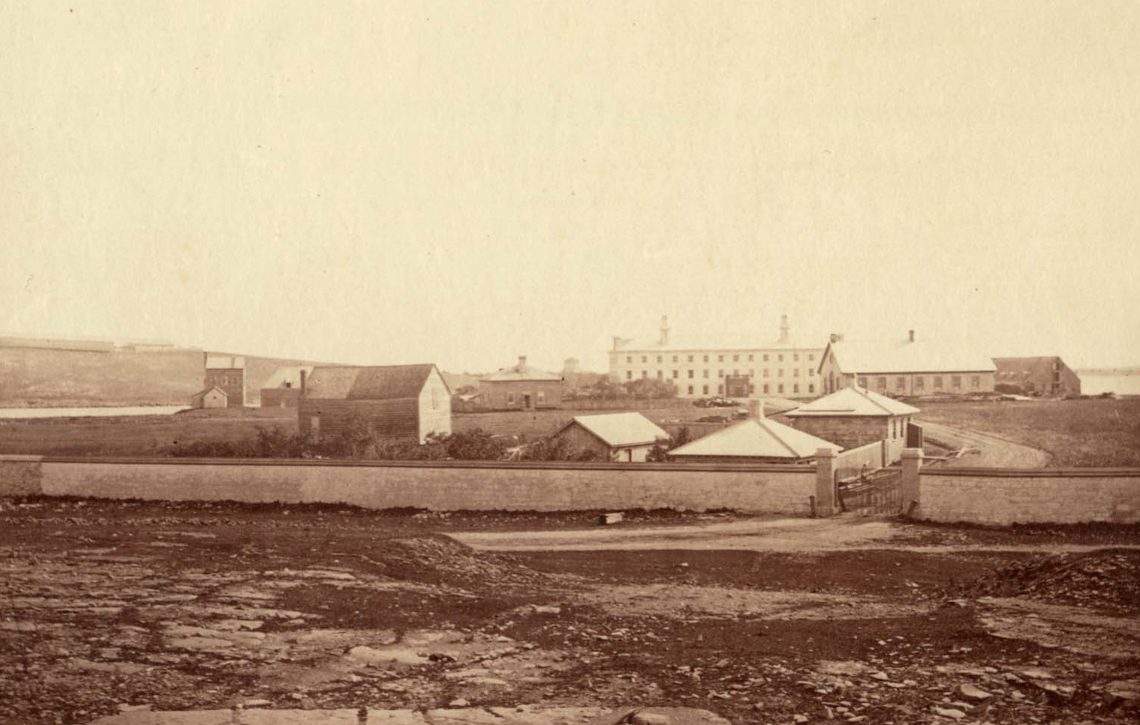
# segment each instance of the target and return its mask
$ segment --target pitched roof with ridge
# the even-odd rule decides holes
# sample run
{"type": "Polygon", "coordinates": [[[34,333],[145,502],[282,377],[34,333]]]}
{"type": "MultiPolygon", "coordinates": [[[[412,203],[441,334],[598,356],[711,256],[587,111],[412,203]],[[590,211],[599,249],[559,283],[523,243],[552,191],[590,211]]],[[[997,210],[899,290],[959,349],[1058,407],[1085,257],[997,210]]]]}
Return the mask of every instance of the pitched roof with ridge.
{"type": "Polygon", "coordinates": [[[869,417],[911,415],[919,413],[919,409],[888,397],[856,387],[849,387],[815,400],[785,414],[789,417],[869,417]]]}
{"type": "Polygon", "coordinates": [[[668,440],[669,434],[640,413],[628,412],[623,413],[577,416],[557,431],[555,436],[576,423],[611,447],[625,447],[652,444],[660,440],[668,440]]]}
{"type": "Polygon", "coordinates": [[[821,361],[820,370],[828,352],[833,353],[843,373],[863,374],[888,373],[990,372],[996,369],[992,359],[962,343],[900,339],[891,341],[841,340],[830,343],[821,361]]]}
{"type": "Polygon", "coordinates": [[[843,451],[842,447],[791,427],[766,418],[760,419],[753,418],[741,421],[670,451],[669,456],[678,458],[693,457],[775,458],[798,459],[814,457],[820,448],[829,448],[836,452],[843,451]]]}
{"type": "Polygon", "coordinates": [[[484,382],[507,382],[530,381],[562,381],[562,375],[540,370],[527,366],[516,366],[502,369],[481,379],[484,382]]]}
{"type": "Polygon", "coordinates": [[[204,395],[209,393],[214,390],[219,391],[224,397],[228,398],[228,393],[218,386],[214,385],[203,389],[199,391],[191,396],[193,398],[197,398],[204,395]]]}
{"type": "Polygon", "coordinates": [[[435,364],[417,364],[412,365],[378,366],[315,366],[306,381],[305,397],[315,399],[386,400],[418,397],[431,373],[437,370],[435,364]]]}
{"type": "Polygon", "coordinates": [[[284,383],[291,383],[291,387],[296,388],[300,388],[300,377],[302,370],[310,376],[315,366],[281,366],[261,385],[261,389],[277,388],[284,387],[284,383]]]}

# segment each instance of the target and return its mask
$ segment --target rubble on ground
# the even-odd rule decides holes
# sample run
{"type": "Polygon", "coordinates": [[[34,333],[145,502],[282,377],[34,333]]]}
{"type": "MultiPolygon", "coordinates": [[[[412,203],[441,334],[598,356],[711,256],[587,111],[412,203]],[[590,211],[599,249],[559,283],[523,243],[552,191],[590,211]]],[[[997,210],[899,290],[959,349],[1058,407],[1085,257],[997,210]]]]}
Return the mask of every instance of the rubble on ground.
{"type": "Polygon", "coordinates": [[[971,594],[1004,597],[1017,596],[1080,606],[1122,609],[1140,611],[1140,551],[1128,549],[1107,549],[1086,553],[1065,553],[1037,556],[1027,561],[1015,562],[999,569],[985,574],[969,585],[968,589],[971,594]]]}

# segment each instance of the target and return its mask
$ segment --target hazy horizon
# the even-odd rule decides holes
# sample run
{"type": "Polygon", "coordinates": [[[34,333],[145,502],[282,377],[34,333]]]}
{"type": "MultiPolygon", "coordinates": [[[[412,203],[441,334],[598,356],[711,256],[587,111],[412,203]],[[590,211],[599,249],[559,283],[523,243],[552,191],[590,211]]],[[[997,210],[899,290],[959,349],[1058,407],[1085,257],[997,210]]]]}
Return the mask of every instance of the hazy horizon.
{"type": "Polygon", "coordinates": [[[557,370],[568,356],[603,372],[612,336],[651,338],[667,314],[674,334],[774,341],[781,313],[789,315],[794,339],[822,346],[831,331],[850,338],[959,338],[995,357],[1058,354],[1075,368],[1140,366],[1140,215],[1135,197],[1140,185],[1140,4],[1125,2],[846,3],[825,9],[795,2],[500,2],[298,5],[204,2],[162,5],[131,1],[92,7],[47,1],[0,7],[0,148],[7,163],[0,185],[0,237],[7,251],[0,273],[0,330],[10,335],[157,339],[219,351],[358,364],[433,362],[448,371],[492,371],[524,355],[537,367],[557,370]]]}

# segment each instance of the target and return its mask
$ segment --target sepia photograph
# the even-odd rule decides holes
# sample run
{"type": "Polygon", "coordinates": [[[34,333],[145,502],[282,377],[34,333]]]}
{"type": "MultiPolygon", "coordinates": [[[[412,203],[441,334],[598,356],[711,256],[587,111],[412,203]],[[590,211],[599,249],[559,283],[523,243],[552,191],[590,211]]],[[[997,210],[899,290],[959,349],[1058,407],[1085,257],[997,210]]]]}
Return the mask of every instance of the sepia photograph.
{"type": "Polygon", "coordinates": [[[147,0],[8,0],[0,14],[0,725],[1023,725],[1140,723],[1140,3],[1136,0],[384,0],[147,0]]]}

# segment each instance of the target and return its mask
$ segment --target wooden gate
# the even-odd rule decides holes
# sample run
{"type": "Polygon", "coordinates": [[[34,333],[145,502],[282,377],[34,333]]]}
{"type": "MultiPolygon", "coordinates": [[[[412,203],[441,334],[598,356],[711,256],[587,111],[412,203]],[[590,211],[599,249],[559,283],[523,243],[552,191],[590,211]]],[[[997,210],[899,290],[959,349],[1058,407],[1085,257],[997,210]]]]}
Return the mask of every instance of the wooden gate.
{"type": "Polygon", "coordinates": [[[866,475],[840,480],[838,484],[838,498],[841,511],[868,514],[896,514],[901,512],[903,503],[901,488],[902,469],[888,468],[875,471],[866,475]]]}

